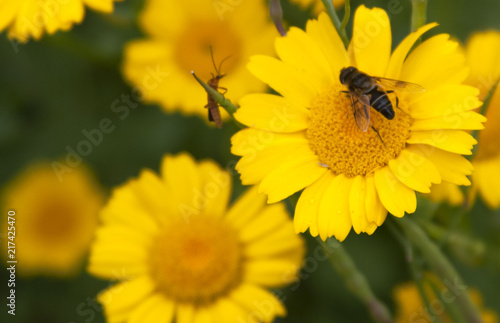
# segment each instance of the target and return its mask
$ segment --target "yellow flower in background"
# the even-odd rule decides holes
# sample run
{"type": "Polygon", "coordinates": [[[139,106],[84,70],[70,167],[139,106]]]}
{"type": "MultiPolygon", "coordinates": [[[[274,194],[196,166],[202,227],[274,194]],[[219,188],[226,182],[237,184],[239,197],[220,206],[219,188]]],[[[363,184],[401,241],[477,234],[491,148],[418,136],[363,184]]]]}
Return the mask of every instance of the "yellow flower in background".
{"type": "Polygon", "coordinates": [[[484,117],[472,111],[481,105],[476,88],[462,84],[469,72],[456,42],[449,40],[449,35],[441,34],[428,39],[409,53],[416,40],[437,24],[430,24],[407,36],[391,55],[391,33],[389,19],[385,11],[375,8],[371,10],[361,6],[356,12],[354,20],[354,33],[348,52],[344,47],[328,16],[322,12],[317,20],[308,21],[306,32],[292,27],[287,36],[276,40],[276,49],[280,59],[264,56],[253,56],[248,66],[251,72],[282,95],[256,94],[245,96],[240,102],[241,107],[235,114],[236,120],[250,127],[237,133],[232,139],[232,152],[242,157],[236,167],[245,185],[260,183],[259,192],[267,193],[269,204],[279,201],[305,188],[297,204],[294,221],[297,233],[309,229],[311,234],[325,239],[333,235],[340,241],[344,240],[352,228],[358,233],[363,232],[370,234],[385,221],[387,211],[398,217],[416,210],[416,191],[429,192],[432,183],[448,182],[463,185],[471,184],[466,176],[472,172],[471,164],[461,155],[470,153],[476,140],[463,130],[483,128],[484,117]],[[415,83],[425,88],[425,92],[407,93],[396,91],[401,109],[394,108],[396,114],[394,120],[388,120],[371,108],[371,123],[380,133],[384,143],[371,128],[365,133],[357,127],[351,111],[351,100],[343,91],[348,89],[339,82],[340,70],[348,66],[355,66],[367,74],[415,83]]]}
{"type": "Polygon", "coordinates": [[[109,322],[212,322],[231,323],[241,321],[272,322],[275,316],[285,316],[285,309],[280,302],[266,287],[278,287],[296,280],[296,273],[301,264],[304,251],[303,242],[294,232],[292,223],[283,204],[266,205],[264,196],[260,195],[252,188],[242,195],[231,207],[227,208],[232,189],[230,175],[211,161],[196,162],[187,154],[164,157],[160,177],[149,170],[144,170],[139,177],[116,189],[101,215],[102,225],[98,231],[91,253],[89,271],[98,277],[123,280],[99,295],[98,299],[104,305],[106,317],[109,322]]]}
{"type": "MultiPolygon", "coordinates": [[[[320,12],[325,11],[324,3],[320,0],[290,0],[293,2],[298,4],[302,7],[305,8],[312,7],[315,14],[319,14],[320,12]]],[[[334,8],[339,9],[344,6],[345,1],[346,0],[333,0],[334,8]]]]}
{"type": "Polygon", "coordinates": [[[68,30],[72,27],[74,23],[81,23],[84,17],[86,6],[94,10],[105,13],[111,13],[113,10],[113,2],[122,0],[18,0],[14,1],[10,0],[0,0],[0,31],[7,29],[9,38],[24,42],[32,38],[39,40],[45,32],[49,34],[53,34],[59,30],[68,30]]]}
{"type": "MultiPolygon", "coordinates": [[[[427,322],[432,323],[436,317],[443,323],[452,323],[453,321],[446,309],[450,303],[456,300],[455,290],[449,288],[432,275],[426,275],[428,280],[424,281],[423,288],[428,301],[431,306],[433,312],[430,314],[422,300],[417,285],[413,282],[409,282],[396,286],[393,293],[396,306],[395,323],[416,322],[427,322]],[[436,288],[439,293],[437,295],[434,291],[436,288]]],[[[484,323],[498,323],[498,316],[491,310],[484,308],[483,301],[480,293],[474,289],[469,289],[468,292],[473,302],[479,309],[484,323]]]]}
{"type": "MultiPolygon", "coordinates": [[[[472,176],[472,185],[471,194],[473,198],[478,192],[489,207],[494,208],[500,207],[500,146],[498,142],[500,135],[500,87],[498,87],[492,97],[486,115],[488,121],[485,124],[485,129],[480,132],[478,150],[472,162],[474,169],[472,176]]],[[[465,53],[467,62],[471,71],[466,83],[476,87],[480,90],[480,97],[483,101],[491,88],[500,78],[500,31],[489,31],[475,34],[469,39],[465,53]]],[[[447,201],[455,205],[462,203],[464,198],[459,188],[453,185],[448,185],[444,187],[438,185],[431,190],[430,198],[436,201],[447,201]]]]}
{"type": "MultiPolygon", "coordinates": [[[[35,275],[39,274],[55,276],[71,276],[78,272],[84,260],[84,256],[88,250],[96,228],[98,211],[103,203],[103,197],[99,187],[88,170],[81,166],[65,174],[62,181],[59,180],[50,164],[35,164],[28,168],[5,187],[2,193],[2,204],[3,214],[7,214],[7,210],[12,210],[16,212],[15,230],[16,234],[15,238],[17,267],[18,272],[23,275],[35,275]]],[[[2,221],[2,233],[6,232],[7,220],[2,221]]]]}
{"type": "MultiPolygon", "coordinates": [[[[193,71],[202,79],[207,81],[216,73],[209,48],[213,48],[214,60],[217,67],[225,59],[220,72],[227,75],[221,80],[219,85],[228,89],[227,97],[235,102],[247,93],[266,90],[266,86],[247,71],[246,65],[250,56],[256,54],[271,54],[274,40],[277,33],[269,17],[269,13],[263,1],[247,1],[227,2],[216,0],[194,0],[176,1],[148,0],[140,19],[140,25],[148,36],[147,39],[133,41],[126,45],[123,69],[124,76],[134,85],[141,87],[142,94],[146,102],[159,103],[165,111],[179,110],[186,114],[197,114],[207,119],[207,110],[203,108],[207,103],[207,95],[189,72],[193,71]],[[163,77],[153,78],[159,74],[163,77]]],[[[227,118],[227,114],[223,111],[223,118],[227,118]]]]}

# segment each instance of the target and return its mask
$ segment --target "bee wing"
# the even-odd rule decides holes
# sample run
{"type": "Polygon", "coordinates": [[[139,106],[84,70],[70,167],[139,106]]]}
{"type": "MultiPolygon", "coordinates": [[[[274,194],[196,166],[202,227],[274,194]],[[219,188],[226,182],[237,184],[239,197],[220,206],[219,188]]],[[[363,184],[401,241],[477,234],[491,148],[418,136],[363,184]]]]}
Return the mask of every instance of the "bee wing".
{"type": "Polygon", "coordinates": [[[365,132],[368,130],[370,123],[370,104],[368,96],[364,95],[358,95],[354,93],[350,94],[352,105],[354,118],[359,129],[365,132]]]}
{"type": "Polygon", "coordinates": [[[417,84],[403,81],[399,80],[390,79],[379,77],[374,77],[375,82],[376,82],[381,85],[384,89],[396,90],[404,92],[421,92],[425,91],[425,88],[417,84]]]}

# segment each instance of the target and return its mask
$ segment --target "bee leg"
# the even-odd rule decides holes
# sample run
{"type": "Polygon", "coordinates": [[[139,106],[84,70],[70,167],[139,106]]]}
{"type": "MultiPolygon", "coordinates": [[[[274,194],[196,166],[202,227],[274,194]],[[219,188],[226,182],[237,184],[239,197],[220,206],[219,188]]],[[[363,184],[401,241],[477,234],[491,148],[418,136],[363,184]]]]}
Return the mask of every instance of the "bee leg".
{"type": "Polygon", "coordinates": [[[382,138],[378,130],[372,125],[370,125],[371,127],[376,133],[383,144],[385,146],[386,146],[385,143],[382,138]]]}
{"type": "Polygon", "coordinates": [[[351,95],[349,91],[341,91],[339,92],[347,94],[348,97],[350,97],[350,95],[351,95]]]}

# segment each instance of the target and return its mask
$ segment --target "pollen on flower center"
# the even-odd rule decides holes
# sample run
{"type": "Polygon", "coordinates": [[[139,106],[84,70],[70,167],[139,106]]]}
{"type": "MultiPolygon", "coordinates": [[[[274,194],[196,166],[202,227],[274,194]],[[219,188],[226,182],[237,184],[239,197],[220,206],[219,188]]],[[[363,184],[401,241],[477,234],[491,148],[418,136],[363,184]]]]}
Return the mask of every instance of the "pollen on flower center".
{"type": "Polygon", "coordinates": [[[222,60],[226,59],[222,65],[220,73],[230,73],[233,68],[239,63],[242,48],[241,39],[233,31],[228,24],[218,21],[206,21],[198,21],[193,23],[181,33],[178,39],[175,56],[177,62],[181,67],[187,71],[195,71],[197,75],[204,79],[208,80],[216,73],[210,52],[210,46],[212,49],[215,63],[218,69],[222,60]]]}
{"type": "Polygon", "coordinates": [[[235,230],[215,217],[201,216],[195,218],[191,218],[188,223],[183,219],[167,225],[160,234],[152,247],[150,256],[151,274],[157,285],[158,290],[173,300],[200,305],[211,303],[219,297],[225,295],[242,280],[242,260],[241,249],[235,230]]]}
{"type": "MultiPolygon", "coordinates": [[[[389,121],[371,107],[370,118],[371,123],[379,132],[383,143],[374,130],[369,128],[367,132],[361,131],[357,126],[353,116],[350,97],[341,91],[346,90],[345,86],[335,85],[315,98],[310,108],[310,114],[306,136],[309,141],[309,145],[319,158],[321,163],[326,164],[335,175],[342,174],[348,177],[368,174],[381,167],[385,166],[389,160],[394,159],[405,147],[406,141],[409,136],[412,119],[408,114],[395,107],[394,99],[392,100],[396,116],[389,121]]],[[[399,106],[405,111],[405,101],[400,99],[399,106]]]]}

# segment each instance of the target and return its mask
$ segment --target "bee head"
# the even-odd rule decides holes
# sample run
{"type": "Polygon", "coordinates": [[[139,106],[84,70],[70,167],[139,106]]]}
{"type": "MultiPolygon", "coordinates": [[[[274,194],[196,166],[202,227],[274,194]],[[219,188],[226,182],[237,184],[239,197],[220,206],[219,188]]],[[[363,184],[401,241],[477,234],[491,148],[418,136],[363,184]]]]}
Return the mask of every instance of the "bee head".
{"type": "Polygon", "coordinates": [[[341,72],[339,77],[341,84],[345,84],[346,81],[353,72],[357,71],[357,68],[350,66],[351,67],[342,68],[341,72]]]}

